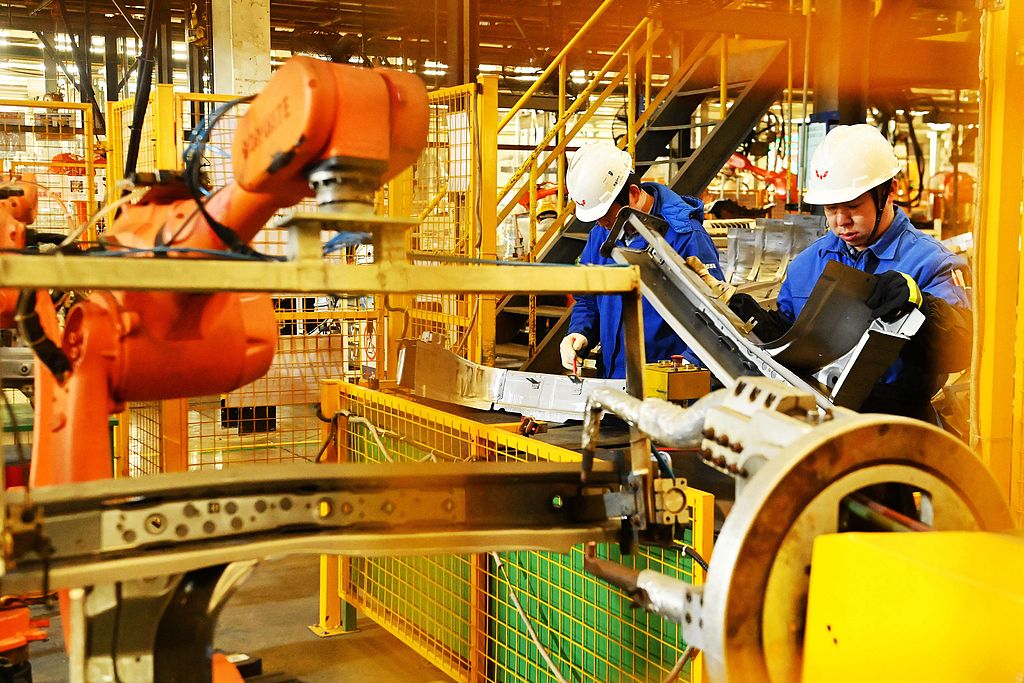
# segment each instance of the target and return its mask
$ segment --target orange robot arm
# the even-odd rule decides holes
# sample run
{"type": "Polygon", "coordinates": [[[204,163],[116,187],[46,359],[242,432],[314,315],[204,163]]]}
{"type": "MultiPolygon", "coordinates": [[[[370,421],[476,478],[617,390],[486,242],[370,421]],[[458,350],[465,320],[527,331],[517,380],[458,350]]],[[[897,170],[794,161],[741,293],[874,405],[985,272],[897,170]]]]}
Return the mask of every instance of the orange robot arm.
{"type": "MultiPolygon", "coordinates": [[[[204,201],[203,212],[195,200],[155,186],[135,205],[125,207],[104,237],[107,245],[143,249],[171,247],[170,257],[189,257],[188,249],[224,249],[235,245],[225,243],[207,217],[230,230],[237,245],[249,243],[276,211],[312,195],[320,206],[333,210],[372,210],[373,193],[380,184],[414,162],[425,144],[428,121],[428,99],[422,82],[415,75],[334,64],[297,56],[279,69],[239,122],[233,144],[234,181],[204,201]]],[[[268,294],[141,292],[97,293],[68,312],[60,346],[71,367],[62,377],[55,377],[43,363],[37,363],[37,398],[31,485],[43,485],[95,479],[113,475],[106,418],[132,400],[154,400],[225,393],[263,376],[272,361],[278,334],[271,298],[268,294]]],[[[37,297],[38,325],[54,337],[56,324],[48,296],[37,297]]]]}
{"type": "MultiPolygon", "coordinates": [[[[35,221],[38,197],[34,174],[24,174],[19,177],[11,177],[5,180],[0,176],[0,250],[22,250],[26,243],[26,227],[35,221]]],[[[17,303],[18,291],[13,289],[0,289],[0,327],[8,328],[14,325],[13,317],[17,303]]]]}
{"type": "Polygon", "coordinates": [[[746,171],[758,178],[772,185],[774,189],[774,194],[779,197],[787,197],[788,202],[795,202],[797,198],[797,184],[796,175],[785,171],[769,171],[753,164],[747,156],[734,152],[727,161],[727,166],[742,171],[746,171]]]}

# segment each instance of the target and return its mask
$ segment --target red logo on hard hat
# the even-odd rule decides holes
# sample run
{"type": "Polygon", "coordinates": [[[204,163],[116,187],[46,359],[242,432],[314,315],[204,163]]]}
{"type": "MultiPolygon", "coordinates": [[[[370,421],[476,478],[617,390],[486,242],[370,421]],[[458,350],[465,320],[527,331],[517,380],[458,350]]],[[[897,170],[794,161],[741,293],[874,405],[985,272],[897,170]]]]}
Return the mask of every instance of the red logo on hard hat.
{"type": "Polygon", "coordinates": [[[823,180],[826,178],[829,172],[828,170],[821,172],[815,170],[815,175],[816,175],[818,179],[823,180]]]}
{"type": "Polygon", "coordinates": [[[586,205],[586,201],[581,199],[576,202],[581,206],[585,207],[586,205]]]}

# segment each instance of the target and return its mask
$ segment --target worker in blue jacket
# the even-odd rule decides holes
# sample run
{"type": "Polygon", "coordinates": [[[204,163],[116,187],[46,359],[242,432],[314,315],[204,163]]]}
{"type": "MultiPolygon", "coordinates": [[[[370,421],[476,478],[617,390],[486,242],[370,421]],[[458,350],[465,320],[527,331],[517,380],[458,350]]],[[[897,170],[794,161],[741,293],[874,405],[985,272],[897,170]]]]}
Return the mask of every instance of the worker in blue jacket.
{"type": "MultiPolygon", "coordinates": [[[[595,222],[579,260],[582,265],[607,265],[615,261],[600,254],[600,247],[606,240],[620,210],[627,206],[664,219],[669,225],[664,238],[681,256],[698,256],[716,277],[722,277],[717,249],[703,227],[704,205],[698,198],[679,195],[663,184],[641,181],[632,171],[632,157],[609,142],[596,142],[583,147],[574,155],[567,174],[567,190],[575,205],[575,217],[582,222],[595,222]]],[[[601,342],[600,372],[606,378],[625,378],[625,345],[621,295],[577,295],[572,311],[568,333],[559,345],[563,367],[576,372],[588,350],[601,342]]],[[[645,352],[647,361],[663,360],[680,354],[696,365],[699,360],[652,306],[644,299],[642,306],[645,352]]],[[[644,250],[647,241],[628,227],[617,245],[644,250]]]]}
{"type": "Polygon", "coordinates": [[[867,303],[877,319],[892,320],[912,307],[919,307],[927,318],[921,329],[904,347],[898,360],[889,368],[861,407],[861,411],[897,414],[937,422],[930,400],[951,373],[963,370],[970,365],[972,326],[970,303],[963,285],[967,264],[936,240],[913,227],[905,213],[893,204],[899,164],[888,141],[872,126],[861,124],[834,128],[824,139],[812,158],[805,202],[823,206],[830,232],[799,254],[790,265],[779,293],[777,311],[763,311],[749,295],[737,294],[728,299],[729,306],[743,319],[756,319],[755,334],[764,342],[780,337],[795,321],[828,261],[834,260],[880,277],[867,303]]]}

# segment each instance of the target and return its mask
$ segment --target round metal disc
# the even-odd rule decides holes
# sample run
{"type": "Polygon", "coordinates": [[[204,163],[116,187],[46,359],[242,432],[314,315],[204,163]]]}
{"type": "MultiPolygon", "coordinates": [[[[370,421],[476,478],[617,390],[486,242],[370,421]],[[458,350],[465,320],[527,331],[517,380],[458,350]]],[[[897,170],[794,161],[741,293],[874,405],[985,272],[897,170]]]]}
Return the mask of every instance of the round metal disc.
{"type": "Polygon", "coordinates": [[[800,682],[803,636],[814,537],[838,531],[840,502],[848,495],[876,483],[906,483],[927,494],[926,505],[933,517],[928,521],[935,530],[998,530],[1012,528],[1011,515],[997,484],[982,462],[961,442],[935,427],[909,419],[878,415],[856,415],[826,423],[793,444],[789,453],[772,458],[747,484],[726,519],[714,551],[704,595],[703,626],[707,667],[712,681],[749,681],[800,682]]]}

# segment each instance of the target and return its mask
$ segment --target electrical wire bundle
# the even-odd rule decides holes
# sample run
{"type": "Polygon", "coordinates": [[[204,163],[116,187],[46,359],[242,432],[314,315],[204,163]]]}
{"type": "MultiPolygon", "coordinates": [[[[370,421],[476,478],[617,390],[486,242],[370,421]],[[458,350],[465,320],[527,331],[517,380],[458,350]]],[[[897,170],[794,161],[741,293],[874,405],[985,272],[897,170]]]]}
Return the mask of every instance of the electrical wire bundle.
{"type": "Polygon", "coordinates": [[[218,106],[209,117],[204,117],[198,126],[193,129],[188,146],[183,153],[184,165],[184,181],[191,195],[196,202],[203,217],[217,236],[228,248],[232,253],[260,260],[277,260],[279,259],[258,252],[240,240],[234,230],[213,218],[206,209],[205,202],[215,193],[208,190],[203,181],[202,166],[205,149],[214,126],[227,112],[238,105],[252,101],[255,95],[235,99],[218,106]]]}

